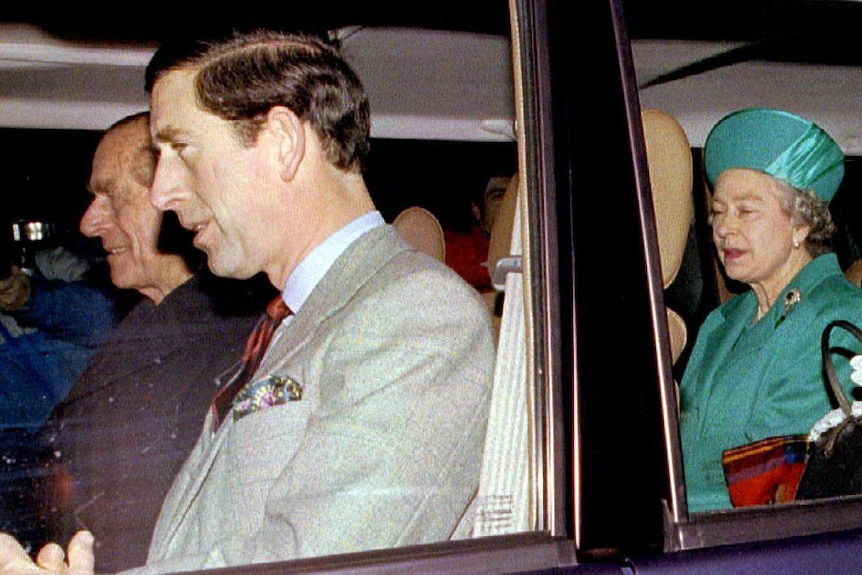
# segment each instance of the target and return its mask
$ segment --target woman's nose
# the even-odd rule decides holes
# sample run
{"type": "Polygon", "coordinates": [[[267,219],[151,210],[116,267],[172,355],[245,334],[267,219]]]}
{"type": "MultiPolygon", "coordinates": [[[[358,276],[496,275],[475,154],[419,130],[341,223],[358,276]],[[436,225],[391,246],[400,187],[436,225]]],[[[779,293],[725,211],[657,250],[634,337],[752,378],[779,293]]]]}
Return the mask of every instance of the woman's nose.
{"type": "Polygon", "coordinates": [[[724,213],[719,217],[715,217],[713,220],[713,233],[718,237],[724,237],[734,230],[736,224],[734,219],[731,214],[724,213]]]}

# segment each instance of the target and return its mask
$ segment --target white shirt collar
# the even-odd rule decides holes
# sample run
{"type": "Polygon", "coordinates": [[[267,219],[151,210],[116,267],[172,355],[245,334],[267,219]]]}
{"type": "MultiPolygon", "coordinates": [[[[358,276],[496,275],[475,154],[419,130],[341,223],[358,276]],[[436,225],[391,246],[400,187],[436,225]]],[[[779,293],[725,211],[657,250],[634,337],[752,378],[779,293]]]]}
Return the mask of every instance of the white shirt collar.
{"type": "Polygon", "coordinates": [[[296,267],[287,280],[282,296],[285,301],[294,314],[299,311],[309,295],[340,255],[357,239],[372,229],[386,223],[378,211],[372,211],[355,219],[334,233],[311,251],[296,267]]]}

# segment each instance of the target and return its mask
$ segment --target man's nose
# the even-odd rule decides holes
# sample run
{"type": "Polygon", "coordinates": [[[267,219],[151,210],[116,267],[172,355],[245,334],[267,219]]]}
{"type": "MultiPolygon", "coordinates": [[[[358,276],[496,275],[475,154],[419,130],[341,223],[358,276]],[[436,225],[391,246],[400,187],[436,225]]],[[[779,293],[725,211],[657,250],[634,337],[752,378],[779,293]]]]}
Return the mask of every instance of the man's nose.
{"type": "Polygon", "coordinates": [[[150,190],[150,200],[153,206],[161,211],[166,211],[174,209],[176,205],[185,195],[184,189],[182,185],[182,180],[176,167],[172,165],[172,162],[160,159],[156,167],[152,186],[150,190]]]}
{"type": "Polygon", "coordinates": [[[81,219],[79,228],[82,234],[91,238],[100,236],[102,231],[108,224],[108,211],[105,198],[94,197],[81,219]]]}

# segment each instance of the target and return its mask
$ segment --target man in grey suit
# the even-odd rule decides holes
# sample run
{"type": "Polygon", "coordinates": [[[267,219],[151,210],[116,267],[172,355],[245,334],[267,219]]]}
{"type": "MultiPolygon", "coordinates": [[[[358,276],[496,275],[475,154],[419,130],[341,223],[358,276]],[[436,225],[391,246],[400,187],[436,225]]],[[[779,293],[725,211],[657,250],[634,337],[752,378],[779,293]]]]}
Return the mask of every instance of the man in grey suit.
{"type": "MultiPolygon", "coordinates": [[[[218,422],[210,415],[201,436],[165,500],[143,572],[178,571],[274,561],[441,541],[450,538],[477,488],[493,371],[494,347],[490,319],[480,297],[450,269],[410,247],[375,209],[363,179],[361,165],[369,147],[369,106],[359,80],[331,44],[312,37],[259,32],[212,45],[199,45],[174,53],[164,47],[150,63],[151,129],[160,154],[151,199],[158,209],[176,211],[184,227],[196,232],[194,244],[208,254],[208,266],[218,275],[244,279],[264,270],[292,313],[277,329],[259,368],[234,401],[232,413],[218,422]]],[[[92,537],[84,532],[70,543],[68,566],[82,573],[93,569],[92,537]]],[[[36,562],[48,569],[64,568],[62,549],[45,549],[36,562]]],[[[1,541],[0,567],[22,561],[1,541]]]]}

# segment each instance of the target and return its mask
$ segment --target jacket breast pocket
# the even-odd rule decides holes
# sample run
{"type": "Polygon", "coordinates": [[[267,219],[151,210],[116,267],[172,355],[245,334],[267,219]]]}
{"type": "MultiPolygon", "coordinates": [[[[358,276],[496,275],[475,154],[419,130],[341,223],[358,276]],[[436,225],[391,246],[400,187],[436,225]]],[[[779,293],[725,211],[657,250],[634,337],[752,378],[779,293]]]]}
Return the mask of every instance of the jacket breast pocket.
{"type": "Polygon", "coordinates": [[[233,477],[244,477],[243,483],[270,482],[280,474],[294,455],[305,433],[310,415],[313,409],[312,401],[308,398],[300,401],[289,401],[252,412],[233,422],[224,450],[225,460],[233,477]]]}

